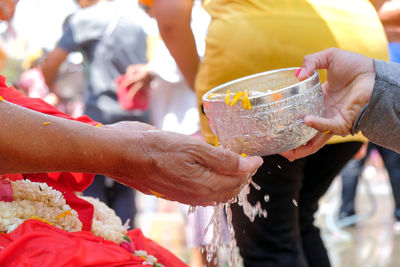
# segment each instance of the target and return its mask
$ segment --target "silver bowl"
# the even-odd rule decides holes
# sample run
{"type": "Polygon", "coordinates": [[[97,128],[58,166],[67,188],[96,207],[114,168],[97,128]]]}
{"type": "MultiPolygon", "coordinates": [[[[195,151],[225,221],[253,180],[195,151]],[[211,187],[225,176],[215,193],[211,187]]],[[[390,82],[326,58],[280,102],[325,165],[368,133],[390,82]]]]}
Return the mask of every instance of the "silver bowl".
{"type": "Polygon", "coordinates": [[[238,153],[263,156],[280,153],[297,147],[307,143],[318,131],[304,124],[302,119],[307,115],[313,115],[320,116],[324,108],[320,79],[317,71],[310,77],[300,82],[295,78],[295,73],[298,68],[287,68],[264,72],[244,77],[221,85],[207,92],[203,97],[204,111],[208,119],[210,127],[222,146],[238,153]],[[249,100],[251,104],[251,109],[245,108],[243,97],[235,105],[226,104],[226,94],[230,89],[230,103],[237,92],[247,90],[249,100]]]}

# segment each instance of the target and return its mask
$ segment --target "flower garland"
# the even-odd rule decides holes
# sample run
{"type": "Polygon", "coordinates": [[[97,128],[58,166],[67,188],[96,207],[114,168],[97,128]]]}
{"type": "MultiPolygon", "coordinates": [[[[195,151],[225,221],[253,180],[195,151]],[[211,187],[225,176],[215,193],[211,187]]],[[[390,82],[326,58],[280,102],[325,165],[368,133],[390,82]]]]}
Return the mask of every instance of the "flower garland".
{"type": "MultiPolygon", "coordinates": [[[[7,179],[4,180],[0,179],[0,233],[10,233],[26,220],[31,219],[36,219],[65,230],[71,232],[82,230],[82,224],[78,217],[78,213],[67,204],[61,192],[57,191],[45,183],[32,182],[29,180],[20,180],[14,181],[7,179]]],[[[134,245],[127,235],[128,228],[127,223],[123,226],[121,219],[116,215],[114,210],[110,208],[104,203],[97,199],[85,196],[78,196],[93,205],[94,209],[94,214],[91,232],[95,235],[114,242],[118,244],[125,249],[144,260],[143,264],[149,264],[155,267],[163,267],[154,256],[148,255],[146,251],[140,250],[135,250],[134,245]]]]}
{"type": "Polygon", "coordinates": [[[13,201],[8,202],[0,201],[0,232],[4,232],[9,233],[15,229],[26,220],[31,219],[37,219],[43,221],[52,225],[70,232],[78,231],[82,230],[82,224],[78,217],[78,213],[68,205],[60,192],[53,189],[44,183],[34,183],[28,180],[22,180],[14,181],[6,180],[11,185],[13,201]]]}
{"type": "Polygon", "coordinates": [[[104,239],[113,241],[118,244],[120,244],[125,240],[124,237],[127,233],[128,226],[122,225],[121,219],[116,215],[115,211],[107,206],[106,204],[95,198],[86,196],[79,196],[83,199],[89,202],[94,206],[94,213],[92,226],[91,231],[94,235],[103,237],[104,239]]]}

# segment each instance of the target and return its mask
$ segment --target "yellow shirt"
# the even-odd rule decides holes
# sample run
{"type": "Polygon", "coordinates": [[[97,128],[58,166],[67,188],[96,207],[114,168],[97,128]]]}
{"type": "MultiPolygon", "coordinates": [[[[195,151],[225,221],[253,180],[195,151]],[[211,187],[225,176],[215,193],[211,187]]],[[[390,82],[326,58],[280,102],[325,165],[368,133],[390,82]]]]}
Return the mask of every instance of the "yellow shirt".
{"type": "MultiPolygon", "coordinates": [[[[198,98],[199,108],[201,110],[201,98],[204,93],[221,84],[248,75],[273,69],[302,66],[303,56],[331,47],[336,47],[363,54],[367,56],[383,60],[388,60],[388,53],[386,36],[375,10],[369,1],[365,0],[233,0],[210,0],[204,6],[212,17],[206,42],[206,51],[198,72],[195,85],[198,98]]],[[[215,139],[211,132],[205,115],[201,112],[201,116],[202,134],[209,143],[213,144],[215,139]]],[[[330,142],[340,142],[353,140],[366,141],[362,135],[345,137],[333,137],[330,142]]],[[[326,81],[326,72],[320,72],[322,82],[326,81]]]]}

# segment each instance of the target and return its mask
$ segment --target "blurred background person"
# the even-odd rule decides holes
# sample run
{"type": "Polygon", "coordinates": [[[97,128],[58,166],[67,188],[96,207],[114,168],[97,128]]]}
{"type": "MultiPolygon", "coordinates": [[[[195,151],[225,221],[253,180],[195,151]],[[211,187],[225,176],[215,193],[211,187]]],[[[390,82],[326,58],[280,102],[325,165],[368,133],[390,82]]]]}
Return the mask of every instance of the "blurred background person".
{"type": "MultiPolygon", "coordinates": [[[[394,226],[396,231],[400,231],[400,155],[392,150],[370,143],[369,143],[364,152],[365,155],[359,159],[354,159],[349,162],[342,171],[342,202],[340,207],[338,216],[339,220],[345,219],[351,225],[359,220],[358,219],[356,215],[355,206],[355,196],[359,179],[364,168],[365,163],[372,151],[377,151],[382,159],[388,174],[393,195],[394,205],[394,212],[393,216],[395,222],[394,226]],[[349,216],[353,216],[348,220],[349,216]]],[[[376,7],[378,11],[378,15],[382,22],[389,42],[388,47],[389,49],[390,61],[400,63],[400,1],[395,0],[393,1],[381,1],[376,3],[376,7]]]]}
{"type": "MultiPolygon", "coordinates": [[[[387,42],[382,25],[373,6],[368,0],[348,1],[267,1],[263,0],[239,1],[212,0],[204,2],[206,9],[212,17],[206,41],[205,55],[201,62],[196,50],[192,31],[189,26],[192,1],[171,1],[155,0],[154,12],[159,24],[161,34],[168,48],[175,59],[189,86],[196,90],[203,136],[209,143],[214,144],[215,138],[208,126],[207,120],[202,110],[201,98],[204,93],[221,84],[244,76],[264,71],[301,65],[304,55],[334,46],[361,53],[381,59],[388,59],[387,42]]],[[[318,208],[318,202],[347,161],[358,151],[366,139],[359,135],[346,138],[334,137],[331,142],[317,153],[306,158],[290,162],[278,155],[264,157],[264,163],[253,177],[254,181],[261,186],[261,190],[252,189],[248,197],[251,204],[261,201],[263,209],[268,211],[268,218],[257,218],[251,223],[239,206],[232,206],[234,228],[236,237],[245,266],[330,266],[329,257],[320,236],[319,230],[314,224],[314,215],[318,208]],[[270,195],[270,201],[265,204],[264,195],[270,195]]],[[[321,73],[322,83],[326,78],[325,73],[321,73]]]]}
{"type": "MultiPolygon", "coordinates": [[[[84,114],[101,123],[109,124],[124,120],[131,121],[150,122],[150,110],[124,110],[118,102],[115,79],[124,73],[126,68],[131,64],[140,63],[146,63],[146,36],[141,26],[136,19],[134,10],[124,12],[118,8],[117,3],[113,3],[107,0],[76,0],[81,9],[71,16],[67,23],[66,29],[54,50],[49,53],[42,66],[43,74],[48,85],[52,91],[59,67],[66,59],[69,53],[79,50],[85,57],[87,69],[86,87],[84,93],[84,114]]],[[[96,197],[109,205],[124,222],[130,219],[130,226],[133,226],[135,211],[134,191],[130,188],[115,182],[109,178],[98,174],[91,185],[83,194],[96,197]]]]}
{"type": "Polygon", "coordinates": [[[50,104],[55,106],[57,103],[57,97],[53,94],[49,94],[50,92],[48,87],[45,82],[41,69],[40,64],[45,59],[46,53],[41,49],[31,54],[22,62],[22,67],[24,71],[20,76],[18,80],[15,85],[20,90],[24,92],[27,96],[37,98],[41,98],[50,104]]]}
{"type": "MultiPolygon", "coordinates": [[[[148,46],[149,62],[146,64],[135,64],[128,67],[125,74],[126,78],[126,83],[132,86],[146,87],[150,86],[150,91],[151,121],[153,125],[162,130],[197,136],[201,139],[200,130],[200,124],[196,101],[196,95],[193,91],[187,84],[175,61],[157,32],[154,36],[149,36],[148,46]]],[[[207,264],[205,246],[210,242],[212,233],[212,227],[205,236],[204,231],[210,220],[213,212],[213,207],[197,207],[193,213],[187,215],[189,206],[181,206],[183,212],[186,219],[186,240],[188,248],[192,250],[189,266],[194,267],[200,267],[207,264]]],[[[206,33],[210,19],[209,15],[202,7],[201,1],[194,1],[191,16],[191,25],[196,43],[197,52],[201,58],[204,54],[206,33]]],[[[151,18],[154,13],[152,0],[139,0],[140,5],[151,18]]],[[[155,200],[153,196],[143,196],[146,200],[147,205],[155,200]]],[[[217,266],[218,262],[214,263],[207,263],[211,266],[217,266]]],[[[155,207],[154,203],[149,206],[155,207]]]]}
{"type": "Polygon", "coordinates": [[[377,151],[381,158],[388,173],[389,178],[392,190],[392,194],[394,202],[394,208],[393,217],[395,222],[394,227],[396,231],[400,231],[400,155],[392,150],[376,145],[372,143],[368,143],[364,156],[358,159],[353,159],[348,162],[342,171],[342,201],[338,215],[339,223],[345,225],[353,225],[361,219],[357,216],[355,206],[356,208],[355,195],[356,197],[357,186],[366,162],[372,152],[377,151]]]}

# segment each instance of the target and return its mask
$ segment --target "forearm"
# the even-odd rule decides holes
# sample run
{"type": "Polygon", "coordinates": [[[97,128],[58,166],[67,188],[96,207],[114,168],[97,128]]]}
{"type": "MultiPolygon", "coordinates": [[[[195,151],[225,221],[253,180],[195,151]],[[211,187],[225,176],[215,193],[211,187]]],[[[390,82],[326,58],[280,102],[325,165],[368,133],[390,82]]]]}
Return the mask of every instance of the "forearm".
{"type": "Polygon", "coordinates": [[[0,151],[0,173],[27,173],[67,171],[74,172],[99,173],[105,173],[112,169],[112,165],[119,160],[112,147],[117,145],[116,141],[109,136],[112,134],[107,134],[108,129],[103,129],[90,125],[74,121],[43,114],[17,106],[6,101],[0,102],[0,138],[1,142],[0,151]]]}
{"type": "Polygon", "coordinates": [[[157,20],[162,38],[170,52],[174,58],[185,79],[189,86],[193,89],[196,74],[198,69],[199,61],[194,36],[190,26],[191,17],[191,13],[193,2],[189,0],[185,1],[179,0],[163,1],[165,0],[155,0],[154,3],[155,16],[157,20]]]}
{"type": "Polygon", "coordinates": [[[67,57],[68,56],[68,52],[58,47],[56,47],[46,58],[44,61],[41,66],[42,72],[44,78],[46,83],[53,93],[53,89],[54,83],[58,74],[58,71],[61,65],[67,57]]]}
{"type": "Polygon", "coordinates": [[[396,1],[387,1],[379,8],[378,13],[379,17],[385,28],[392,27],[396,27],[400,26],[400,3],[396,1]]]}
{"type": "Polygon", "coordinates": [[[387,147],[400,153],[400,109],[398,105],[400,101],[400,80],[399,78],[400,68],[399,64],[383,62],[383,61],[374,60],[376,73],[374,88],[369,102],[360,113],[353,126],[353,133],[360,131],[372,142],[382,146],[387,147]]]}

